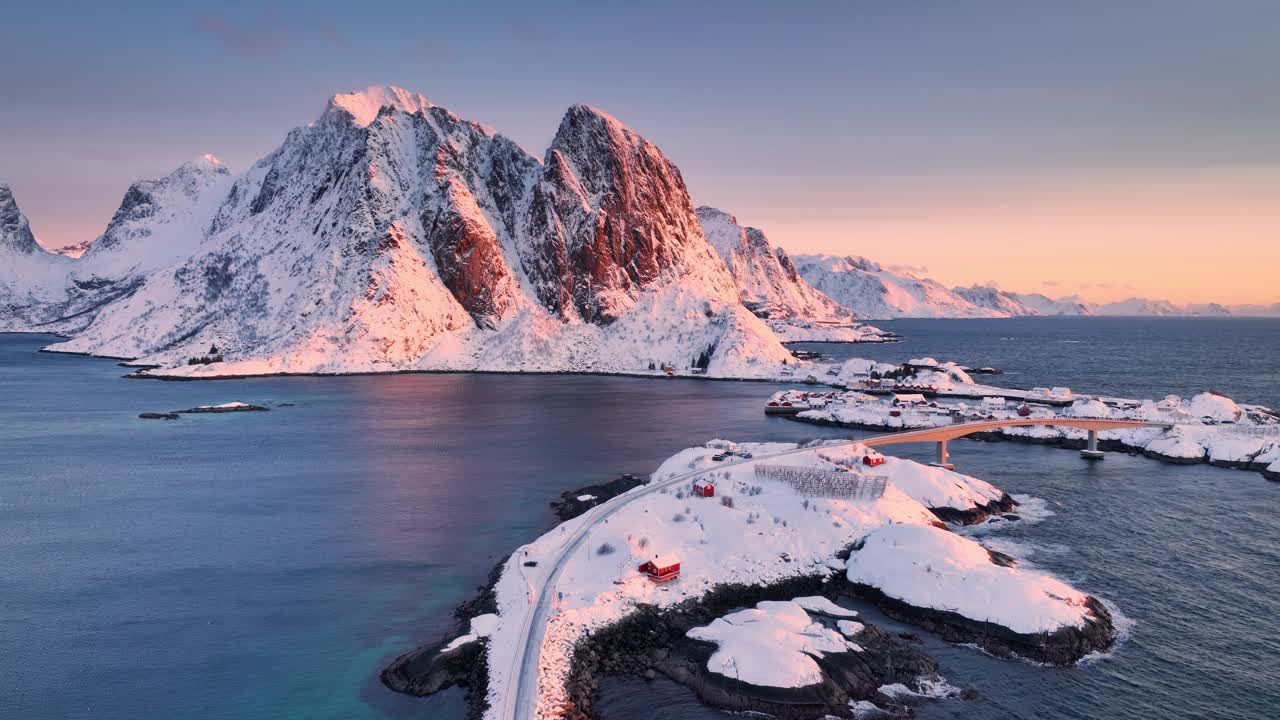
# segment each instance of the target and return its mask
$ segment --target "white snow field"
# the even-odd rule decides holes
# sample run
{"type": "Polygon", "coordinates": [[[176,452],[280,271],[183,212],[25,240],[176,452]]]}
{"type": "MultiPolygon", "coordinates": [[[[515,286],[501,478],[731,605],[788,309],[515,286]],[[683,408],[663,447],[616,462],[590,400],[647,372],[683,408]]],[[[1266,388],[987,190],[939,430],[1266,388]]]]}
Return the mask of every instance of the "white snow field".
{"type": "Polygon", "coordinates": [[[1083,626],[1091,612],[1085,605],[1086,596],[1057,579],[1036,571],[993,564],[986,548],[969,538],[931,526],[896,524],[876,529],[867,535],[862,548],[852,553],[848,563],[847,576],[850,581],[875,587],[887,595],[917,607],[954,612],[974,620],[994,623],[1024,634],[1051,632],[1063,626],[1083,626]]]}

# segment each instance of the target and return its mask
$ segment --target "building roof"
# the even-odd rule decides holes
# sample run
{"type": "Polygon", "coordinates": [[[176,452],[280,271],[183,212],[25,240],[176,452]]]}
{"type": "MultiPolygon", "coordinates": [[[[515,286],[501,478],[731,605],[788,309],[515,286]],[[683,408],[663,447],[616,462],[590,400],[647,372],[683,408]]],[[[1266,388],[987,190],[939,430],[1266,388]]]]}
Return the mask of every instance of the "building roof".
{"type": "Polygon", "coordinates": [[[680,561],[678,556],[671,554],[665,554],[657,557],[651,561],[655,567],[660,569],[678,565],[680,561]]]}

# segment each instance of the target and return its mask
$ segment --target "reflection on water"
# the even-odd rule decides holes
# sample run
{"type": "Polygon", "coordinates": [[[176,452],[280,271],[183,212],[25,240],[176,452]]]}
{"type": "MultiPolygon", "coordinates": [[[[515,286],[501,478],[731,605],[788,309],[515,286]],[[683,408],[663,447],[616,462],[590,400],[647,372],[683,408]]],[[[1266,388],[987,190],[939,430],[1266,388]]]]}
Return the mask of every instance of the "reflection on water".
{"type": "MultiPolygon", "coordinates": [[[[466,712],[458,691],[423,700],[396,695],[378,685],[376,672],[397,653],[449,631],[451,608],[469,597],[498,558],[550,527],[547,503],[561,491],[624,472],[647,472],[679,448],[715,437],[785,440],[841,433],[762,415],[760,403],[774,385],[562,376],[444,375],[273,379],[187,383],[124,380],[112,361],[37,354],[40,338],[0,335],[0,716],[39,719],[461,718],[466,712]],[[136,413],[233,400],[291,405],[271,412],[187,417],[175,422],[139,421],[136,413]]],[[[1028,445],[958,443],[951,449],[958,465],[1013,492],[1042,497],[1053,516],[1001,534],[1008,547],[1052,548],[1031,556],[1036,563],[1114,602],[1137,623],[1131,639],[1112,656],[1080,670],[1049,670],[989,658],[924,637],[954,683],[980,690],[980,701],[939,703],[919,709],[925,718],[1272,717],[1280,702],[1271,664],[1280,654],[1280,516],[1275,511],[1280,486],[1249,473],[1205,467],[1176,467],[1121,455],[1090,465],[1069,452],[1028,445]]],[[[609,682],[603,706],[609,718],[719,718],[678,685],[619,682],[609,682]]],[[[983,365],[980,347],[994,347],[1014,323],[970,331],[968,357],[940,349],[921,352],[983,365]]],[[[1030,347],[990,362],[1031,374],[1030,347]]],[[[1236,362],[1219,382],[1262,376],[1271,370],[1236,362]]],[[[917,353],[906,345],[858,350],[917,353]]],[[[928,461],[931,448],[905,449],[928,461]]],[[[1202,347],[1184,357],[1214,358],[1202,347]]],[[[1054,355],[1056,375],[1069,356],[1054,355]]]]}

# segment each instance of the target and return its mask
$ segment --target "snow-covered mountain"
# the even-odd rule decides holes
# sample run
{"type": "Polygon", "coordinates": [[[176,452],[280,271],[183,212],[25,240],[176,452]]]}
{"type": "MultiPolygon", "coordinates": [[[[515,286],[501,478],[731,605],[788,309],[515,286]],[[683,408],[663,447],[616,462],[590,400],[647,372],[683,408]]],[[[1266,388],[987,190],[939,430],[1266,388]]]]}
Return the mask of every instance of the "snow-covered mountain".
{"type": "Polygon", "coordinates": [[[703,232],[733,276],[742,303],[766,322],[776,335],[787,342],[810,341],[864,342],[890,339],[881,330],[857,321],[854,313],[812,286],[799,274],[791,259],[783,249],[771,245],[762,230],[740,225],[735,216],[718,209],[704,206],[697,209],[697,216],[703,232]]]}
{"type": "Polygon", "coordinates": [[[67,264],[60,301],[47,304],[63,330],[77,317],[74,337],[50,349],[137,358],[175,376],[442,369],[646,371],[667,365],[683,373],[703,367],[712,375],[771,376],[790,356],[767,326],[741,303],[733,275],[704,236],[679,170],[656,147],[602,111],[583,105],[570,107],[542,161],[512,141],[397,87],[334,96],[316,122],[290,132],[281,146],[237,178],[210,156],[188,164],[161,180],[135,183],[105,231],[78,262],[44,253],[67,264]],[[223,363],[187,365],[213,343],[222,349],[223,363]]]}
{"type": "Polygon", "coordinates": [[[984,317],[1008,317],[1007,311],[978,304],[936,281],[909,273],[893,271],[863,257],[822,255],[798,255],[794,258],[799,274],[815,288],[829,296],[860,317],[867,319],[883,319],[907,317],[925,318],[984,317]]]}
{"type": "Polygon", "coordinates": [[[1055,299],[1039,293],[1016,293],[1000,291],[1013,298],[1029,310],[1027,314],[1038,315],[1063,316],[1072,315],[1093,315],[1092,311],[1088,305],[1074,298],[1061,298],[1055,299]]]}
{"type": "Polygon", "coordinates": [[[860,317],[873,320],[907,317],[918,318],[965,318],[1039,316],[1280,316],[1280,304],[1227,306],[1216,303],[1177,305],[1168,301],[1137,298],[1107,303],[1089,303],[1076,296],[1053,298],[1037,293],[1017,293],[983,285],[949,288],[934,280],[910,273],[893,271],[865,258],[824,255],[796,255],[794,259],[800,275],[815,288],[828,295],[860,317]]]}
{"type": "Polygon", "coordinates": [[[953,290],[960,297],[979,307],[994,311],[1001,316],[1011,317],[1041,314],[1036,310],[1030,307],[1013,294],[989,286],[975,285],[967,288],[958,287],[953,290]]]}
{"type": "Polygon", "coordinates": [[[853,317],[851,312],[814,288],[798,274],[795,266],[784,250],[771,245],[762,230],[740,225],[735,216],[718,209],[704,206],[697,209],[697,216],[703,232],[733,275],[744,303],[763,318],[847,319],[853,317]]]}
{"type": "Polygon", "coordinates": [[[51,305],[63,299],[63,279],[72,263],[71,259],[46,251],[37,243],[27,218],[21,211],[9,185],[0,184],[0,330],[19,330],[44,320],[51,305]]]}

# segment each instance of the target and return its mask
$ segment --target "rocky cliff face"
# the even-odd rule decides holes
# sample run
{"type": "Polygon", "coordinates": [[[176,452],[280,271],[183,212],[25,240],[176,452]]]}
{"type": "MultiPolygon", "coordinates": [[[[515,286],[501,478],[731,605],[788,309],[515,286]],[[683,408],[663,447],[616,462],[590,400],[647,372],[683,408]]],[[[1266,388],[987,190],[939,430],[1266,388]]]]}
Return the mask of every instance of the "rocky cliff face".
{"type": "Polygon", "coordinates": [[[614,320],[633,305],[640,291],[685,263],[705,265],[712,263],[685,185],[677,168],[655,147],[612,117],[590,106],[576,105],[566,113],[546,157],[541,186],[556,211],[556,222],[546,224],[546,234],[536,240],[548,260],[537,267],[556,267],[563,252],[564,261],[552,310],[566,310],[560,303],[567,298],[585,321],[602,323],[614,320]]]}
{"type": "Polygon", "coordinates": [[[0,253],[28,255],[42,251],[30,229],[28,220],[20,210],[9,185],[0,184],[0,253]]]}
{"type": "Polygon", "coordinates": [[[743,302],[761,317],[786,319],[791,318],[852,320],[851,312],[814,288],[798,274],[795,266],[784,250],[772,246],[763,232],[756,228],[741,226],[733,215],[712,207],[699,207],[696,214],[704,233],[732,274],[743,302]]]}
{"type": "Polygon", "coordinates": [[[175,374],[240,374],[428,369],[637,370],[704,367],[712,374],[765,375],[789,356],[769,330],[739,304],[734,279],[703,236],[679,171],[656,147],[602,111],[579,105],[568,110],[543,163],[503,136],[397,88],[374,88],[333,98],[317,122],[290,132],[281,146],[237,178],[209,157],[162,179],[133,185],[104,233],[68,275],[62,312],[75,311],[89,326],[55,349],[142,358],[175,374]],[[225,363],[188,367],[184,360],[212,342],[224,350],[225,363]]]}
{"type": "Polygon", "coordinates": [[[37,242],[27,220],[8,185],[0,184],[0,330],[41,330],[51,315],[53,306],[61,299],[63,278],[71,261],[67,258],[45,251],[37,242]]]}

